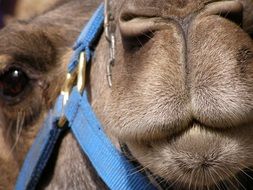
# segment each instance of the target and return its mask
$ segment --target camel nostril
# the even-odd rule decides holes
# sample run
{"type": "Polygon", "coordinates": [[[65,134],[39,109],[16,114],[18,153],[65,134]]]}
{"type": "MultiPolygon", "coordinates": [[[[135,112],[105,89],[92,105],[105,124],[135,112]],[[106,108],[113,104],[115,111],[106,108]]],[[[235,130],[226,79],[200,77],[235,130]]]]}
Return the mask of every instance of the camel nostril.
{"type": "Polygon", "coordinates": [[[152,39],[155,34],[155,31],[158,30],[157,21],[160,18],[156,17],[147,17],[138,15],[134,15],[128,12],[129,13],[122,13],[119,22],[119,27],[122,39],[123,44],[125,48],[126,49],[130,50],[134,50],[138,49],[142,47],[151,39],[152,39]]]}
{"type": "Polygon", "coordinates": [[[128,15],[123,15],[121,18],[119,23],[120,31],[123,37],[132,37],[139,36],[148,32],[155,30],[156,26],[156,22],[157,18],[140,17],[140,16],[135,17],[131,17],[128,15]]]}
{"type": "Polygon", "coordinates": [[[140,9],[130,8],[126,8],[120,13],[119,20],[119,26],[122,36],[131,37],[139,36],[146,33],[155,31],[162,27],[163,26],[168,23],[168,20],[164,19],[163,19],[158,15],[160,15],[155,8],[144,8],[140,9]]]}
{"type": "Polygon", "coordinates": [[[239,25],[242,25],[243,15],[243,6],[240,2],[236,1],[224,1],[220,2],[216,2],[206,5],[206,8],[204,12],[204,16],[216,15],[227,19],[239,25]]]}
{"type": "Polygon", "coordinates": [[[148,42],[158,33],[155,32],[162,30],[167,29],[171,27],[171,21],[172,20],[163,18],[152,12],[147,10],[147,12],[143,10],[137,11],[138,14],[134,14],[132,10],[128,10],[126,11],[121,13],[119,18],[119,27],[124,47],[127,50],[137,50],[140,48],[144,47],[144,45],[148,42]]]}

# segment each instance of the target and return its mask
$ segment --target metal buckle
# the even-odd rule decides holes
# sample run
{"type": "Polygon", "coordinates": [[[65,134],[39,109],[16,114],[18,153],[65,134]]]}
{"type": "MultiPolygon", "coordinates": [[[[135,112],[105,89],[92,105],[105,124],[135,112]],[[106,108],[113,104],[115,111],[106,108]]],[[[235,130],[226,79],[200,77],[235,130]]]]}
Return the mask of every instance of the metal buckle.
{"type": "Polygon", "coordinates": [[[63,128],[67,121],[66,115],[65,117],[64,112],[64,108],[66,105],[69,99],[70,94],[72,90],[75,85],[76,84],[78,92],[81,94],[82,94],[83,90],[84,90],[86,81],[85,82],[86,72],[86,64],[87,66],[86,60],[86,56],[85,52],[81,52],[81,54],[80,54],[77,68],[71,73],[67,73],[66,79],[62,89],[61,94],[63,96],[62,109],[62,115],[59,120],[58,123],[58,127],[63,128]]]}

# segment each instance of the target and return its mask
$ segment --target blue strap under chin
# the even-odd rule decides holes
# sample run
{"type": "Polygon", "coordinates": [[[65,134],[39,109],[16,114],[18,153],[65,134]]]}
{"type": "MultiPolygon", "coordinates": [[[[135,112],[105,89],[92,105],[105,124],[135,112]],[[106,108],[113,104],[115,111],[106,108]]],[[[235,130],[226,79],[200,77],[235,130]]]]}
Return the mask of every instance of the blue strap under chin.
{"type": "MultiPolygon", "coordinates": [[[[68,122],[67,128],[70,128],[85,154],[89,159],[97,173],[109,188],[113,190],[151,190],[156,189],[145,176],[138,172],[136,168],[115,148],[105,134],[88,101],[86,91],[81,95],[77,90],[75,86],[72,91],[68,102],[64,109],[64,113],[67,118],[68,122]]],[[[25,160],[16,184],[16,190],[31,190],[35,189],[39,182],[43,172],[54,150],[56,144],[60,139],[64,129],[58,128],[57,124],[62,108],[62,96],[59,96],[54,111],[50,112],[43,126],[29,152],[25,160]]],[[[69,66],[69,71],[73,71],[77,65],[79,54],[83,51],[85,51],[87,55],[87,62],[91,61],[92,51],[91,47],[94,41],[99,37],[103,24],[104,14],[103,16],[104,8],[103,3],[95,13],[81,34],[74,48],[75,51],[69,66]]]]}
{"type": "Polygon", "coordinates": [[[115,148],[107,137],[102,128],[93,111],[88,101],[86,92],[81,96],[79,92],[74,88],[71,95],[65,111],[67,118],[70,123],[71,129],[82,149],[86,154],[90,160],[93,166],[99,175],[107,185],[110,189],[117,190],[150,190],[154,188],[144,175],[138,172],[136,168],[115,148]],[[73,110],[77,110],[75,115],[73,114],[73,110]]]}

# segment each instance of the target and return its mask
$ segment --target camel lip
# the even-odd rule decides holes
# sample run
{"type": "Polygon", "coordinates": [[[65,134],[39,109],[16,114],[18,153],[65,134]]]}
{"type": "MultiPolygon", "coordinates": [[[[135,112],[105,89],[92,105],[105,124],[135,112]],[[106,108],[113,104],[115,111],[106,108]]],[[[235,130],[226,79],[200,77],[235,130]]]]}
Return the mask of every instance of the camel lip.
{"type": "Polygon", "coordinates": [[[175,181],[170,181],[163,178],[159,176],[153,175],[149,170],[148,173],[150,177],[151,175],[155,184],[158,188],[160,190],[178,190],[179,187],[180,189],[181,190],[200,190],[198,189],[205,190],[210,190],[208,189],[217,190],[253,190],[253,170],[250,168],[243,170],[230,179],[225,180],[218,182],[210,187],[206,186],[200,187],[190,187],[190,189],[188,184],[181,184],[175,181]]]}
{"type": "MultiPolygon", "coordinates": [[[[188,127],[182,130],[167,136],[164,138],[160,139],[161,140],[165,140],[169,143],[174,142],[181,137],[186,133],[187,133],[193,128],[197,128],[201,130],[202,131],[208,132],[216,134],[222,134],[226,135],[231,133],[232,132],[239,131],[239,129],[244,130],[248,128],[253,126],[253,121],[244,124],[240,126],[231,126],[226,128],[214,127],[210,126],[195,119],[191,119],[193,120],[190,122],[189,121],[188,127]]],[[[251,189],[253,190],[253,188],[251,189]]]]}

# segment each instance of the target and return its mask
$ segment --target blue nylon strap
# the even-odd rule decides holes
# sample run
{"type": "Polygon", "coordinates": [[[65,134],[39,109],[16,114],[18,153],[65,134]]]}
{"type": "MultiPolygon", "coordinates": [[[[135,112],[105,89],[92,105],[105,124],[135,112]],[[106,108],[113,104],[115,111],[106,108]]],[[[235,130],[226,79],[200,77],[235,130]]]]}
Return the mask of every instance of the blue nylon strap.
{"type": "Polygon", "coordinates": [[[76,88],[74,88],[70,96],[70,99],[67,105],[65,110],[65,114],[68,120],[72,130],[78,142],[82,149],[86,154],[99,176],[100,176],[110,189],[115,190],[153,190],[155,189],[145,176],[138,172],[136,168],[112,145],[110,141],[105,134],[90,105],[88,101],[86,92],[84,92],[83,96],[80,95],[76,88]]]}
{"type": "Polygon", "coordinates": [[[63,131],[64,130],[56,127],[55,128],[57,119],[54,115],[55,114],[49,114],[48,117],[44,123],[43,126],[35,140],[24,162],[17,181],[15,189],[18,190],[34,190],[36,187],[51,155],[58,140],[60,135],[63,131]]]}
{"type": "Polygon", "coordinates": [[[91,59],[92,54],[93,52],[92,47],[93,43],[98,37],[103,27],[104,17],[104,4],[101,4],[87,24],[83,31],[81,33],[74,46],[74,50],[75,50],[74,54],[71,59],[70,63],[68,67],[68,71],[71,72],[75,69],[78,63],[80,52],[85,51],[86,53],[87,61],[88,63],[91,59]]]}

